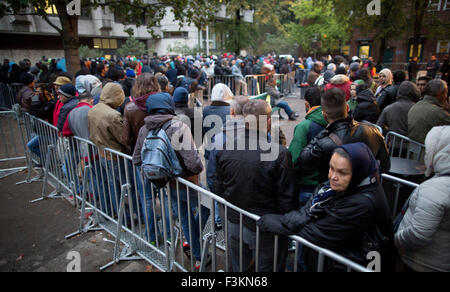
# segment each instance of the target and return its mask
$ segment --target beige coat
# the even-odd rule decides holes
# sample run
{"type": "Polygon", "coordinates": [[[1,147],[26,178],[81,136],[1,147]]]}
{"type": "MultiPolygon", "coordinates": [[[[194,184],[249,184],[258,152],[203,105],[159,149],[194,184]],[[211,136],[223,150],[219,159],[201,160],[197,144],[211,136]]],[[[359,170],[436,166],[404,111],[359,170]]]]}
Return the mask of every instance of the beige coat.
{"type": "Polygon", "coordinates": [[[124,93],[120,85],[115,83],[109,83],[103,88],[100,100],[100,102],[89,111],[88,116],[90,140],[100,148],[100,156],[104,157],[103,149],[108,148],[125,153],[128,153],[128,145],[121,145],[121,136],[123,125],[123,118],[120,113],[116,109],[124,103],[125,97],[124,93]]]}

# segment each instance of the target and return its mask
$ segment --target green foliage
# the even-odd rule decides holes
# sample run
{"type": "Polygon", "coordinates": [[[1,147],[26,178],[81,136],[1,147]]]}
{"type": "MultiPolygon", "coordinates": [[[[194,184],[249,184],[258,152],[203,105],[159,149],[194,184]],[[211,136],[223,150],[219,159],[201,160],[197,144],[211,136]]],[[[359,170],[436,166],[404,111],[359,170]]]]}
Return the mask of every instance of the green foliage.
{"type": "Polygon", "coordinates": [[[79,54],[80,58],[96,58],[102,56],[104,56],[104,52],[98,49],[91,49],[87,46],[83,45],[81,45],[79,49],[79,54]]]}
{"type": "Polygon", "coordinates": [[[334,8],[332,1],[324,0],[310,0],[308,1],[296,1],[291,6],[291,10],[295,14],[296,22],[291,22],[286,25],[287,36],[297,42],[307,52],[312,52],[316,50],[319,52],[328,52],[339,46],[339,44],[347,42],[350,38],[351,34],[351,29],[350,24],[345,17],[340,17],[334,8]],[[314,48],[313,43],[316,42],[321,43],[321,48],[314,48]]]}
{"type": "Polygon", "coordinates": [[[128,56],[134,56],[139,57],[143,55],[148,54],[148,52],[144,43],[138,40],[133,37],[130,37],[122,46],[121,48],[117,49],[118,56],[119,55],[123,57],[128,56]]]}
{"type": "Polygon", "coordinates": [[[197,46],[192,48],[187,45],[180,42],[175,42],[174,46],[170,45],[168,46],[167,51],[174,54],[191,55],[203,54],[202,53],[204,52],[197,46]]]}

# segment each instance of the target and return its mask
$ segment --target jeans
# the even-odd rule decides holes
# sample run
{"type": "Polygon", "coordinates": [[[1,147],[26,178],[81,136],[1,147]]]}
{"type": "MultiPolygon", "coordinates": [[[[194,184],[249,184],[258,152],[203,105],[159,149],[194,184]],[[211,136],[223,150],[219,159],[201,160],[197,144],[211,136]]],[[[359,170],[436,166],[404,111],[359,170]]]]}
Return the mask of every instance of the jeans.
{"type": "MultiPolygon", "coordinates": [[[[188,211],[187,190],[185,186],[180,184],[179,186],[180,210],[180,219],[183,232],[185,237],[187,241],[190,245],[192,249],[192,253],[196,260],[199,261],[201,260],[200,240],[202,240],[200,237],[201,232],[200,228],[200,224],[202,231],[210,215],[210,210],[202,205],[201,207],[201,211],[197,213],[199,205],[198,198],[198,192],[191,190],[189,192],[189,201],[190,217],[188,211]],[[200,214],[201,212],[202,221],[200,222],[200,214]],[[189,221],[191,226],[191,229],[189,229],[189,221]]],[[[172,208],[178,208],[178,202],[176,194],[177,189],[176,186],[171,185],[171,192],[172,208]]]]}
{"type": "Polygon", "coordinates": [[[41,158],[41,155],[39,143],[39,137],[40,136],[36,135],[28,142],[27,146],[32,153],[36,155],[40,158],[41,158]]]}
{"type": "MultiPolygon", "coordinates": [[[[275,245],[274,234],[260,232],[259,237],[259,259],[258,272],[274,272],[274,250],[275,245]]],[[[256,232],[251,230],[244,225],[243,228],[243,236],[242,240],[243,244],[242,261],[242,272],[250,272],[252,260],[256,260],[256,232]]],[[[228,236],[232,266],[233,272],[240,272],[240,225],[228,221],[228,236]]],[[[275,270],[278,272],[284,272],[287,258],[288,238],[279,235],[278,240],[277,265],[275,270]]]]}
{"type": "MultiPolygon", "coordinates": [[[[144,220],[146,228],[146,236],[150,236],[150,242],[154,242],[157,238],[156,236],[155,219],[155,215],[153,210],[153,206],[152,185],[148,180],[141,176],[141,171],[140,167],[136,166],[137,180],[136,178],[137,185],[137,189],[139,194],[140,200],[141,214],[145,219],[144,220]],[[144,184],[141,183],[143,179],[144,184]]],[[[167,196],[164,196],[165,200],[164,202],[166,217],[166,228],[167,238],[170,238],[170,225],[168,203],[167,196]]],[[[153,193],[155,198],[159,197],[161,201],[162,197],[159,190],[154,189],[153,193]]],[[[174,209],[174,213],[176,217],[176,212],[174,209]]],[[[165,190],[162,191],[165,193],[165,190]]],[[[156,207],[156,201],[155,204],[156,207]]]]}
{"type": "Polygon", "coordinates": [[[288,103],[284,101],[280,101],[282,102],[279,102],[276,106],[281,108],[285,110],[286,114],[290,117],[292,116],[293,112],[288,103]]]}

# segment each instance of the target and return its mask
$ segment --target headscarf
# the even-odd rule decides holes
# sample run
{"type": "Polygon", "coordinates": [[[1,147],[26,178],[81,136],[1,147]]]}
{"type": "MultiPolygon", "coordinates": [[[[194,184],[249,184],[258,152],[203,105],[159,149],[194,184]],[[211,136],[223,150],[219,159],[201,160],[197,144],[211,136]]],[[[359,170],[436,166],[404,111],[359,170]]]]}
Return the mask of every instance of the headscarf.
{"type": "Polygon", "coordinates": [[[390,69],[384,69],[382,70],[381,70],[379,74],[384,74],[386,77],[386,81],[385,85],[391,85],[393,82],[393,75],[390,69]]]}
{"type": "Polygon", "coordinates": [[[368,146],[364,143],[354,143],[340,146],[337,148],[341,148],[349,154],[352,167],[352,178],[347,190],[351,190],[355,189],[363,183],[372,184],[379,180],[379,164],[376,160],[372,152],[368,146]]]}
{"type": "Polygon", "coordinates": [[[168,114],[176,116],[175,115],[175,107],[173,99],[171,95],[167,93],[158,93],[152,95],[147,99],[146,104],[147,111],[150,115],[161,114],[168,114]]]}
{"type": "Polygon", "coordinates": [[[76,78],[76,88],[80,95],[81,94],[85,92],[88,92],[92,94],[92,91],[96,88],[101,86],[102,84],[100,80],[96,77],[92,75],[81,75],[76,78]]]}

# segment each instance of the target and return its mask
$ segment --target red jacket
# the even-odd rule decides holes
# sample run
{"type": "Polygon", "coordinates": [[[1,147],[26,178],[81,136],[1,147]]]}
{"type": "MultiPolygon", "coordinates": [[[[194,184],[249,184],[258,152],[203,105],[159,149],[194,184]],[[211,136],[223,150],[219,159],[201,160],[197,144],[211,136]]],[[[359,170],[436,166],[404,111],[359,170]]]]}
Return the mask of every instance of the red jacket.
{"type": "MultiPolygon", "coordinates": [[[[65,137],[70,137],[75,135],[73,134],[69,124],[69,118],[68,118],[67,118],[63,128],[62,135],[65,137]]],[[[79,108],[86,106],[88,106],[91,108],[93,108],[93,106],[89,104],[84,102],[80,102],[71,112],[76,109],[79,108]]],[[[70,112],[68,116],[68,117],[70,116],[70,112]]]]}
{"type": "Polygon", "coordinates": [[[53,124],[56,128],[58,123],[59,117],[59,116],[61,109],[64,105],[60,100],[58,100],[55,107],[53,114],[53,124]]]}

